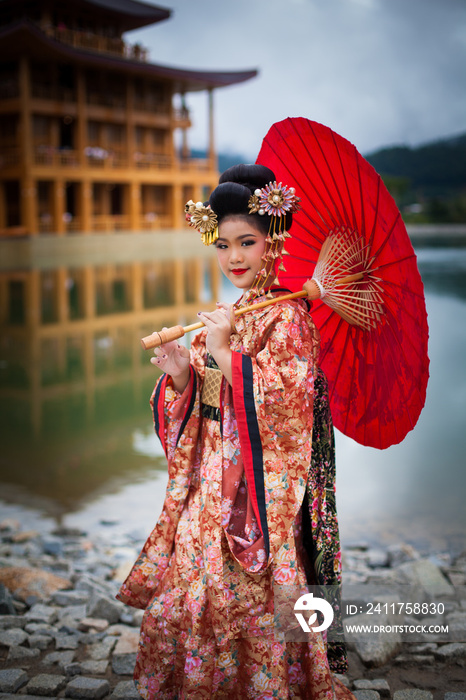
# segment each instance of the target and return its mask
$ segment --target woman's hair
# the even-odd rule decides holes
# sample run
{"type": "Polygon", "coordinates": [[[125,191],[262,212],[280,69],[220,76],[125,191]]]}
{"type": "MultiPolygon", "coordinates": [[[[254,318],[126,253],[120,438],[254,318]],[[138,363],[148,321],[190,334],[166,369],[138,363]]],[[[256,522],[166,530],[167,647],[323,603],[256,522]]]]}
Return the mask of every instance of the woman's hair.
{"type": "MultiPolygon", "coordinates": [[[[276,179],[274,172],[265,166],[257,164],[239,164],[228,169],[219,177],[219,184],[211,194],[208,203],[217,216],[219,226],[224,218],[240,216],[265,234],[269,232],[270,222],[269,214],[261,215],[257,213],[250,214],[248,207],[249,199],[256,189],[260,189],[276,179]]],[[[285,228],[288,231],[292,223],[292,214],[286,213],[285,228]]]]}

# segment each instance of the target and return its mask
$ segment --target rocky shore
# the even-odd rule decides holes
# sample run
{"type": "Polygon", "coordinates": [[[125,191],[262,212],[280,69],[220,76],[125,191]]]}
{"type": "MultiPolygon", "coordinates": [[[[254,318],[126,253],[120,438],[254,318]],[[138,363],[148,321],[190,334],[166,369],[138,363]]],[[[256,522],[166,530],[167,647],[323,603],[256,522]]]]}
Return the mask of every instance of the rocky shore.
{"type": "MultiPolygon", "coordinates": [[[[131,700],[139,698],[132,682],[142,612],[125,607],[115,599],[115,594],[140,549],[141,542],[129,534],[113,541],[111,537],[89,536],[77,529],[61,528],[46,534],[24,529],[18,521],[7,519],[0,524],[0,698],[31,700],[59,698],[131,700]]],[[[347,623],[365,623],[369,620],[390,629],[390,633],[378,635],[349,634],[349,672],[341,679],[359,700],[466,700],[466,554],[454,557],[445,552],[427,558],[409,546],[401,544],[376,550],[363,543],[356,543],[343,552],[344,580],[343,612],[347,623]],[[406,608],[406,595],[420,601],[436,601],[434,608],[406,608]],[[438,630],[430,633],[409,631],[428,625],[438,630]],[[447,635],[438,631],[445,623],[448,627],[447,635]]]]}

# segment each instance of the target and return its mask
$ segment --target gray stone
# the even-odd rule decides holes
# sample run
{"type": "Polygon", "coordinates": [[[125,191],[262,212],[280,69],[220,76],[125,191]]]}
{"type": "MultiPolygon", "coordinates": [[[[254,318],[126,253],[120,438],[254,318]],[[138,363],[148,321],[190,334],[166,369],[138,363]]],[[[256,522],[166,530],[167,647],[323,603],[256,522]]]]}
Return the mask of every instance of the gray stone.
{"type": "Polygon", "coordinates": [[[0,692],[4,693],[9,692],[15,693],[20,688],[28,681],[28,675],[21,668],[13,668],[9,669],[0,670],[0,692]]]}
{"type": "Polygon", "coordinates": [[[83,670],[81,664],[77,662],[72,662],[72,663],[64,665],[63,670],[64,673],[69,677],[79,675],[81,674],[83,670]]]}
{"type": "Polygon", "coordinates": [[[33,677],[29,682],[26,688],[27,692],[35,695],[44,696],[48,695],[52,697],[56,695],[65,686],[66,682],[65,676],[52,674],[40,674],[33,677]]]}
{"type": "MultiPolygon", "coordinates": [[[[118,683],[109,699],[112,700],[140,700],[141,697],[137,691],[135,685],[133,681],[122,681],[118,683]]],[[[459,698],[456,699],[452,698],[451,700],[463,700],[459,698]]]]}
{"type": "Polygon", "coordinates": [[[90,596],[89,592],[83,591],[78,591],[73,590],[69,591],[59,591],[55,592],[52,596],[52,602],[57,605],[62,606],[75,606],[85,604],[89,601],[90,596]]]}
{"type": "Polygon", "coordinates": [[[51,625],[44,623],[38,623],[32,622],[34,623],[28,623],[25,627],[26,632],[30,634],[40,634],[48,636],[54,636],[54,629],[51,625]]]}
{"type": "Polygon", "coordinates": [[[466,700],[466,692],[446,692],[444,696],[444,700],[466,700]]]}
{"type": "Polygon", "coordinates": [[[433,695],[430,691],[415,689],[403,689],[403,690],[394,691],[393,700],[433,700],[433,695]]]}
{"type": "Polygon", "coordinates": [[[28,638],[29,636],[23,629],[17,628],[0,632],[0,645],[9,647],[14,646],[19,646],[23,644],[28,638]]]}
{"type": "Polygon", "coordinates": [[[359,690],[354,690],[353,693],[357,700],[380,700],[380,696],[378,692],[374,690],[368,689],[361,689],[359,690]]]}
{"type": "Polygon", "coordinates": [[[53,624],[57,619],[57,613],[56,608],[39,603],[31,608],[25,615],[26,620],[33,622],[42,622],[48,624],[53,624]]]}
{"type": "Polygon", "coordinates": [[[95,618],[85,618],[80,621],[78,627],[79,631],[87,632],[93,630],[97,632],[102,632],[106,630],[109,626],[109,622],[106,620],[95,618]]]}
{"type": "Polygon", "coordinates": [[[409,647],[409,652],[415,654],[421,654],[430,653],[437,649],[438,645],[435,643],[423,643],[425,644],[420,644],[409,647]]]}
{"type": "Polygon", "coordinates": [[[355,690],[368,690],[377,691],[381,697],[385,697],[389,698],[391,694],[390,691],[390,687],[388,683],[385,679],[375,679],[371,680],[367,679],[361,679],[353,681],[353,686],[355,690]]]}
{"type": "Polygon", "coordinates": [[[62,608],[58,610],[58,619],[61,621],[70,619],[79,621],[86,617],[86,604],[80,604],[76,605],[70,605],[62,608]]]}
{"type": "Polygon", "coordinates": [[[61,650],[76,649],[78,648],[78,639],[76,635],[66,634],[58,634],[55,639],[55,643],[56,643],[55,647],[57,651],[61,650]]]}
{"type": "Polygon", "coordinates": [[[113,585],[107,582],[101,580],[87,573],[83,573],[75,585],[75,590],[86,591],[92,594],[99,594],[103,596],[107,596],[110,599],[116,594],[118,586],[113,585]]]}
{"type": "Polygon", "coordinates": [[[110,686],[107,680],[85,677],[80,677],[78,676],[69,682],[64,693],[66,697],[75,698],[80,700],[90,698],[88,699],[97,700],[102,698],[110,692],[110,686]]]}
{"type": "Polygon", "coordinates": [[[127,675],[132,676],[133,674],[136,661],[137,653],[131,653],[133,654],[113,655],[112,660],[112,669],[115,674],[120,675],[127,675]]]}
{"type": "Polygon", "coordinates": [[[108,665],[108,660],[85,660],[81,662],[82,672],[92,675],[103,675],[106,673],[108,665]]]}
{"type": "Polygon", "coordinates": [[[402,543],[398,543],[389,546],[387,549],[388,560],[391,567],[397,566],[405,562],[420,559],[420,554],[415,548],[408,544],[402,543]]]}
{"type": "Polygon", "coordinates": [[[413,586],[419,591],[423,591],[430,598],[437,598],[446,595],[454,595],[454,589],[444,576],[438,566],[428,559],[418,559],[420,560],[405,563],[398,566],[396,571],[399,576],[413,586]]]}
{"type": "Polygon", "coordinates": [[[336,673],[332,675],[344,686],[349,689],[351,686],[351,682],[346,675],[336,673]]]}
{"type": "Polygon", "coordinates": [[[55,557],[61,557],[63,554],[63,542],[60,538],[52,537],[48,537],[46,538],[42,538],[42,546],[44,553],[48,554],[55,557]]]}
{"type": "Polygon", "coordinates": [[[87,617],[101,618],[106,620],[111,624],[118,622],[121,614],[124,609],[122,604],[98,593],[94,593],[89,602],[86,609],[86,613],[87,617]]]}
{"type": "Polygon", "coordinates": [[[384,567],[388,566],[388,554],[386,550],[374,548],[369,550],[366,554],[367,558],[366,560],[369,567],[374,568],[384,567]]]}
{"type": "Polygon", "coordinates": [[[41,650],[45,650],[50,645],[52,641],[52,637],[50,636],[38,634],[34,634],[29,637],[28,643],[30,648],[35,648],[41,650]]]}
{"type": "Polygon", "coordinates": [[[411,661],[413,661],[420,665],[432,665],[435,661],[435,657],[432,655],[427,654],[421,655],[417,655],[415,654],[410,657],[411,661]]]}
{"type": "Polygon", "coordinates": [[[97,661],[102,660],[107,660],[109,657],[117,641],[116,637],[106,637],[102,642],[87,646],[87,652],[88,656],[93,660],[97,661]]]}
{"type": "Polygon", "coordinates": [[[457,612],[448,616],[448,639],[454,642],[466,642],[466,612],[457,612]]]}
{"type": "Polygon", "coordinates": [[[0,615],[15,615],[16,611],[14,606],[12,596],[10,592],[3,583],[0,583],[0,615]]]}
{"type": "Polygon", "coordinates": [[[397,633],[387,634],[377,636],[373,635],[369,636],[361,636],[355,643],[355,648],[359,656],[365,665],[371,667],[379,667],[384,665],[399,652],[402,643],[401,636],[397,633]]]}
{"type": "Polygon", "coordinates": [[[24,628],[27,622],[23,616],[19,616],[13,615],[7,614],[9,615],[0,615],[0,629],[24,628]]]}
{"type": "Polygon", "coordinates": [[[27,659],[32,659],[40,656],[40,652],[39,649],[32,649],[21,646],[16,647],[12,646],[9,650],[7,658],[8,661],[16,660],[19,661],[23,661],[27,659]]]}
{"type": "Polygon", "coordinates": [[[466,643],[460,643],[456,642],[441,646],[433,651],[435,658],[442,660],[450,659],[455,658],[462,658],[466,657],[466,643]]]}
{"type": "Polygon", "coordinates": [[[73,662],[75,654],[75,651],[71,650],[72,651],[58,651],[52,652],[48,654],[42,659],[41,664],[47,666],[52,665],[56,665],[63,670],[65,666],[73,662]]]}

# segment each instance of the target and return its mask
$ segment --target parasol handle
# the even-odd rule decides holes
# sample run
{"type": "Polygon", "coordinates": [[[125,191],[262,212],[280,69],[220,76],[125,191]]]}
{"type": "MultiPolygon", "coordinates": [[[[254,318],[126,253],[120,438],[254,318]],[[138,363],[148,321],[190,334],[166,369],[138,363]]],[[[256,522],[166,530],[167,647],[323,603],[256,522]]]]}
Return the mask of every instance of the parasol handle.
{"type": "MultiPolygon", "coordinates": [[[[250,311],[261,309],[282,301],[306,297],[311,300],[316,300],[322,297],[321,291],[314,279],[309,279],[303,286],[303,290],[278,297],[254,304],[235,310],[235,317],[240,316],[250,311]]],[[[205,324],[201,321],[184,327],[179,325],[153,333],[141,339],[141,343],[144,349],[151,349],[182,337],[187,333],[202,328],[205,324]]],[[[333,282],[336,284],[345,284],[362,279],[365,273],[359,272],[333,282]]]]}

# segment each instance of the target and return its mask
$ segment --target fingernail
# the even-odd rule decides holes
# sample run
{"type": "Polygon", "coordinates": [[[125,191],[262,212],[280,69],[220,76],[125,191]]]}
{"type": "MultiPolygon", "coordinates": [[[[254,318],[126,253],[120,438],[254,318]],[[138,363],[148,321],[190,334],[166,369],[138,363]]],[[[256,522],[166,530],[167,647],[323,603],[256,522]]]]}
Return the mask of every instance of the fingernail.
{"type": "Polygon", "coordinates": [[[201,312],[198,312],[197,315],[200,316],[201,314],[201,312]]]}
{"type": "Polygon", "coordinates": [[[165,354],[161,357],[164,359],[166,359],[167,355],[165,354]]]}

